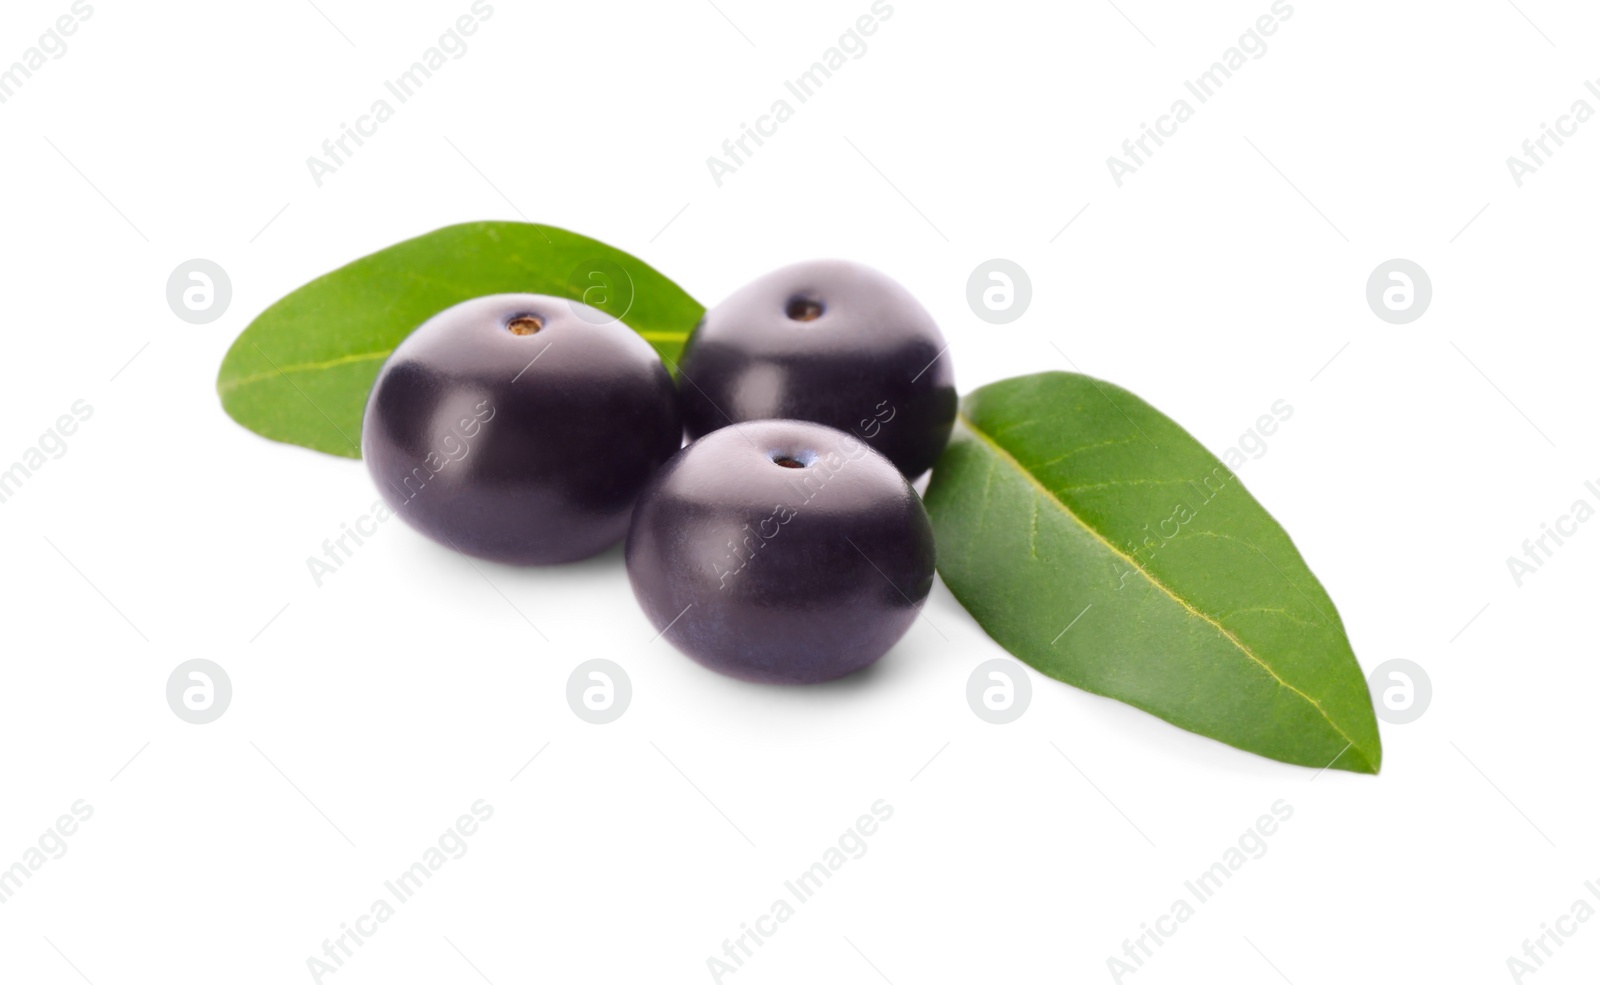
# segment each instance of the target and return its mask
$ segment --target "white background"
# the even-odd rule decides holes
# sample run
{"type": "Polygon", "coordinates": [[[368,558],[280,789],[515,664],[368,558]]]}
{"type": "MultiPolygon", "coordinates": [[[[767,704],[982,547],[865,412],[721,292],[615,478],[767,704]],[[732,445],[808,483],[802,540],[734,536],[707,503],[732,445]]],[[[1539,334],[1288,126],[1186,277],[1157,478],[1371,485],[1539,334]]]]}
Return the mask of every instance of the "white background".
{"type": "MultiPolygon", "coordinates": [[[[19,458],[79,398],[95,414],[0,510],[4,589],[0,687],[0,866],[12,864],[80,797],[95,814],[0,910],[0,980],[23,982],[310,982],[307,963],[480,797],[494,817],[327,982],[713,981],[706,964],[879,798],[894,817],[727,982],[1112,981],[1107,963],[1278,799],[1294,817],[1133,976],[1133,983],[1507,982],[1507,960],[1600,878],[1594,819],[1596,522],[1517,587],[1505,565],[1595,481],[1595,223],[1600,120],[1589,122],[1519,189],[1504,162],[1600,79],[1600,13],[1556,0],[1297,3],[1270,43],[1119,189],[1105,164],[1268,9],[1269,1],[926,4],[900,0],[868,45],[720,188],[704,162],[869,9],[866,0],[526,4],[500,0],[469,46],[319,188],[304,164],[467,10],[468,1],[95,4],[68,48],[0,107],[1,466],[19,458]],[[222,414],[213,386],[221,354],[254,315],[299,284],[360,255],[453,221],[523,217],[580,231],[642,256],[709,304],[765,270],[810,256],[848,256],[904,281],[942,322],[961,387],[1071,363],[1141,394],[1221,453],[1281,398],[1295,413],[1241,476],[1290,532],[1338,605],[1364,669],[1401,657],[1427,668],[1435,699],[1416,724],[1385,727],[1381,777],[1281,766],[1034,674],[1034,703],[1015,725],[986,725],[965,703],[972,668],[1001,654],[940,584],[918,623],[873,672],[830,686],[789,690],[745,685],[709,673],[660,642],[633,602],[618,553],[557,570],[473,566],[392,521],[319,589],[305,563],[376,499],[361,465],[258,439],[222,414]],[[1433,306],[1409,326],[1380,322],[1363,298],[1367,274],[1390,257],[1412,258],[1432,274],[1433,306]],[[1012,325],[986,325],[965,304],[967,275],[991,256],[1018,261],[1033,277],[1033,305],[1012,325]],[[194,256],[218,261],[233,278],[232,307],[209,326],[180,322],[163,296],[168,273],[194,256]],[[565,704],[568,673],[597,655],[627,668],[634,703],[614,725],[586,725],[565,704]],[[163,695],[172,668],[200,656],[227,668],[234,703],[213,725],[180,722],[163,695]]],[[[68,6],[67,0],[9,0],[0,11],[0,65],[20,55],[68,6]]],[[[1538,985],[1592,980],[1600,961],[1599,920],[1583,923],[1537,974],[1538,985]]]]}

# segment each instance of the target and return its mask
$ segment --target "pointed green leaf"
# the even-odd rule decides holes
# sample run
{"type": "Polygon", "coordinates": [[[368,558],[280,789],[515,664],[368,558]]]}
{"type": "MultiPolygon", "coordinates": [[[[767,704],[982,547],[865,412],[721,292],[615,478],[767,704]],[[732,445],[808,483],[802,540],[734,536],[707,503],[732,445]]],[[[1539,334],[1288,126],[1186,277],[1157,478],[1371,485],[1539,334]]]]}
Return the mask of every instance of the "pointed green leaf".
{"type": "Polygon", "coordinates": [[[958,599],[997,642],[1039,671],[1076,686],[1129,703],[1186,729],[1255,753],[1296,764],[1377,773],[1382,752],[1369,691],[1335,607],[1283,529],[1245,489],[1235,474],[1173,421],[1128,391],[1082,375],[1052,372],[995,382],[965,397],[953,440],[935,469],[925,499],[939,543],[939,573],[958,599]]]}
{"type": "Polygon", "coordinates": [[[379,368],[395,346],[427,318],[461,301],[490,294],[517,292],[544,294],[584,301],[634,328],[668,360],[675,361],[704,308],[669,279],[631,255],[584,236],[548,226],[511,222],[479,222],[446,227],[371,254],[310,282],[272,305],[248,326],[224,357],[216,385],[224,407],[237,422],[266,437],[346,457],[359,457],[360,427],[366,398],[379,368]]]}

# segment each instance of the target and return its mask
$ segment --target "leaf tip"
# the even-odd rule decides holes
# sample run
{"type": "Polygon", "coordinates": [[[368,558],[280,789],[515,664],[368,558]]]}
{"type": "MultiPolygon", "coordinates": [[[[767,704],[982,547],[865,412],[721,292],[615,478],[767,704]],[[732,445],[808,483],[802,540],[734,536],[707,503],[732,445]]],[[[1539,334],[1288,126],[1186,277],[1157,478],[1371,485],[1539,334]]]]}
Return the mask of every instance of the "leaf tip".
{"type": "Polygon", "coordinates": [[[1382,751],[1381,744],[1375,737],[1371,748],[1364,748],[1351,745],[1339,754],[1328,767],[1351,772],[1376,776],[1380,773],[1382,761],[1382,751]]]}

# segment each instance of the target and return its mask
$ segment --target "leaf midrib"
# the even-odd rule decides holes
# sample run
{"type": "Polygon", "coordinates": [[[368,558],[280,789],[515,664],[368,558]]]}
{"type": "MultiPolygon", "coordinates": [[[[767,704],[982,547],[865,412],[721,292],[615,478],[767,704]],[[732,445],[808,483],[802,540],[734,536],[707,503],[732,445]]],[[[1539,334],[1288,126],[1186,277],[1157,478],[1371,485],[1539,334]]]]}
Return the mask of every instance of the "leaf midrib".
{"type": "Polygon", "coordinates": [[[224,393],[239,387],[284,375],[317,371],[331,368],[341,365],[367,361],[386,359],[392,352],[392,348],[379,351],[346,355],[320,361],[296,364],[245,375],[229,380],[225,383],[219,383],[218,390],[224,393]]]}
{"type": "Polygon", "coordinates": [[[958,412],[958,420],[1000,458],[1014,467],[1034,488],[1107,549],[1141,574],[1151,584],[1191,614],[1208,624],[1277,683],[1310,704],[1339,736],[1346,739],[1348,744],[1334,760],[1353,750],[1370,766],[1370,759],[1352,737],[1331,718],[1318,700],[1288,682],[1231,631],[1178,594],[1109,540],[1077,514],[1068,504],[1042,483],[1005,448],[983,430],[963,412],[958,412]]]}

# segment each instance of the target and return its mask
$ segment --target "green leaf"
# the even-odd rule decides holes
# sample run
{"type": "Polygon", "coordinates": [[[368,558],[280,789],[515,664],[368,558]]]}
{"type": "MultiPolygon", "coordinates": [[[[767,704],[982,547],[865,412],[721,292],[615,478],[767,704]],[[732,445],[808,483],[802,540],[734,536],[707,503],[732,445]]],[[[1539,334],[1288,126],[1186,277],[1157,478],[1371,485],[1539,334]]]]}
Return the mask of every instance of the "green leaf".
{"type": "Polygon", "coordinates": [[[380,366],[397,344],[427,318],[461,301],[494,293],[527,292],[579,299],[621,320],[650,342],[670,365],[705,309],[668,278],[631,255],[583,236],[553,227],[511,222],[479,222],[446,227],[366,256],[307,284],[273,304],[246,328],[223,359],[216,385],[225,410],[239,423],[265,437],[357,459],[365,400],[380,366]]]}
{"type": "Polygon", "coordinates": [[[1370,695],[1335,607],[1285,532],[1224,465],[1178,425],[1139,398],[1111,384],[1076,374],[1052,372],[1000,381],[965,397],[952,441],[936,467],[925,498],[939,545],[939,572],[954,594],[992,637],[1010,652],[1046,675],[1144,709],[1178,726],[1258,754],[1295,764],[1377,773],[1382,752],[1370,695]]]}

